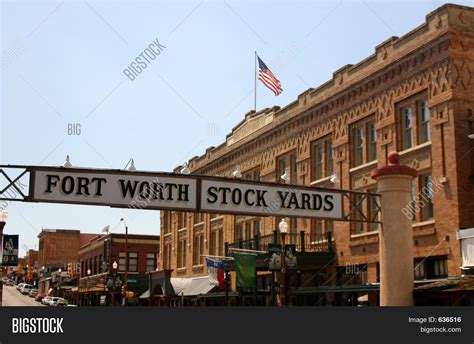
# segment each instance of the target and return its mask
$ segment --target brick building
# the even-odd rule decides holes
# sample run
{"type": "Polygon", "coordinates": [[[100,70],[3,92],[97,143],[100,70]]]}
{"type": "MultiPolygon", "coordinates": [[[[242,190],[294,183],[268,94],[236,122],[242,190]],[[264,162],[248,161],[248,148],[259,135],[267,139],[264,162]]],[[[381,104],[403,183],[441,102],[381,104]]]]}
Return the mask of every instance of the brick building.
{"type": "Polygon", "coordinates": [[[25,259],[26,265],[30,266],[28,267],[32,267],[35,269],[39,268],[38,267],[38,251],[36,250],[30,249],[26,252],[25,259]]]}
{"type": "Polygon", "coordinates": [[[67,269],[67,264],[73,262],[77,262],[79,257],[78,253],[80,247],[97,234],[80,233],[80,230],[58,229],[43,229],[39,235],[38,265],[39,269],[44,269],[55,270],[60,268],[63,270],[67,269]]]}
{"type": "MultiPolygon", "coordinates": [[[[424,23],[401,37],[392,37],[377,46],[374,54],[354,65],[346,65],[333,73],[333,78],[319,87],[306,90],[284,108],[275,107],[248,113],[219,146],[208,148],[204,155],[192,158],[188,163],[191,173],[231,177],[236,166],[240,167],[243,179],[278,182],[286,169],[290,175],[290,183],[365,191],[376,191],[376,182],[370,178],[370,170],[386,164],[389,151],[400,151],[402,163],[417,169],[418,176],[413,183],[413,202],[399,215],[413,217],[413,251],[415,259],[415,280],[422,280],[461,275],[461,249],[455,234],[457,229],[474,227],[474,140],[468,136],[474,133],[474,8],[447,4],[428,14],[424,23]]],[[[161,211],[161,268],[173,269],[173,276],[190,277],[207,275],[201,254],[224,255],[224,242],[232,243],[253,238],[255,234],[268,235],[278,228],[279,218],[201,214],[161,211]]],[[[310,234],[332,233],[335,256],[326,268],[326,279],[309,285],[348,284],[366,284],[378,281],[379,248],[378,225],[350,222],[288,218],[290,233],[304,232],[310,234]],[[357,270],[357,278],[350,277],[352,270],[357,270]]],[[[374,210],[374,205],[356,199],[357,206],[369,213],[374,210]]],[[[343,207],[350,206],[347,199],[343,207]]]]}
{"type": "MultiPolygon", "coordinates": [[[[80,268],[79,293],[80,295],[78,302],[82,304],[91,304],[96,305],[100,304],[100,295],[105,297],[105,302],[110,303],[110,297],[111,293],[106,290],[107,282],[111,275],[115,273],[115,277],[120,281],[117,285],[122,285],[124,281],[124,274],[126,267],[126,257],[125,234],[110,233],[106,235],[97,235],[81,246],[78,252],[80,268]],[[113,270],[113,262],[117,262],[117,271],[113,270]]],[[[147,272],[156,271],[160,245],[160,236],[137,234],[128,234],[128,290],[135,292],[137,297],[148,288],[148,277],[147,272]]],[[[117,303],[122,296],[117,295],[117,303]]]]}

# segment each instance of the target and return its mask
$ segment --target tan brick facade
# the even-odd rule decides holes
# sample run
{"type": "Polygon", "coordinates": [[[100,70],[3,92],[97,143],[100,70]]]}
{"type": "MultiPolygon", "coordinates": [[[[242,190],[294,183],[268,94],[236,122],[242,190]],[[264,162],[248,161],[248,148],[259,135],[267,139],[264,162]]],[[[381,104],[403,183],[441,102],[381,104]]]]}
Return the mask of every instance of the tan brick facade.
{"type": "MultiPolygon", "coordinates": [[[[419,174],[414,183],[414,194],[423,190],[423,186],[433,185],[433,209],[426,206],[416,213],[413,228],[415,267],[426,257],[447,258],[447,267],[438,266],[437,260],[425,268],[437,272],[446,268],[449,275],[461,275],[460,247],[455,235],[456,229],[474,227],[474,183],[470,180],[474,174],[474,141],[467,137],[474,129],[474,8],[446,4],[427,15],[425,23],[400,38],[392,37],[376,47],[375,53],[356,65],[346,65],[334,73],[332,79],[319,87],[305,91],[295,101],[283,108],[276,107],[247,114],[220,146],[208,148],[205,154],[189,160],[189,167],[193,173],[231,177],[236,164],[240,166],[243,177],[255,178],[255,170],[261,180],[279,182],[282,167],[288,168],[296,184],[326,186],[330,184],[330,177],[335,171],[340,181],[330,187],[366,191],[376,191],[376,182],[370,178],[370,172],[374,167],[386,165],[388,152],[396,150],[400,152],[402,163],[415,168],[419,174]],[[429,122],[424,118],[429,108],[429,122]]],[[[255,225],[253,217],[180,214],[176,212],[161,212],[161,246],[160,267],[173,269],[173,275],[190,277],[206,274],[206,268],[195,254],[222,254],[223,242],[235,242],[241,228],[255,234],[255,225]],[[221,235],[213,233],[220,228],[224,231],[221,235]]],[[[347,264],[367,264],[368,282],[378,281],[378,229],[365,224],[361,228],[347,222],[335,222],[333,226],[334,240],[337,255],[335,266],[343,267],[347,264]]],[[[330,223],[300,219],[288,220],[290,227],[309,232],[330,230],[330,223]]],[[[279,218],[261,218],[259,223],[260,233],[267,234],[276,229],[279,218]]],[[[434,272],[423,271],[428,276],[434,272]]]]}

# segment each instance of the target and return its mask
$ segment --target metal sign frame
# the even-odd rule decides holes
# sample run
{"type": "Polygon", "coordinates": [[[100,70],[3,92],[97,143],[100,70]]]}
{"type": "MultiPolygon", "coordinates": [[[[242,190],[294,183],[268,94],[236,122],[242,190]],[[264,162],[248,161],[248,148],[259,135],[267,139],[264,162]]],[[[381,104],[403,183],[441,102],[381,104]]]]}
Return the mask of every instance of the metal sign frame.
{"type": "MultiPolygon", "coordinates": [[[[315,219],[325,219],[337,221],[372,223],[382,223],[379,218],[381,213],[380,202],[380,194],[371,192],[365,192],[341,189],[335,189],[316,186],[308,186],[261,181],[243,180],[224,177],[207,176],[194,174],[185,175],[167,172],[137,171],[129,171],[116,169],[71,168],[44,166],[16,165],[0,165],[0,177],[4,176],[8,183],[0,192],[0,201],[17,201],[22,202],[72,204],[84,205],[107,206],[117,208],[125,208],[193,212],[201,212],[201,186],[202,180],[228,183],[233,184],[250,184],[258,186],[280,187],[292,191],[305,191],[312,192],[319,191],[323,193],[341,194],[341,210],[342,214],[341,218],[298,215],[283,215],[289,217],[295,217],[315,219]],[[196,180],[196,208],[191,210],[181,208],[162,206],[147,206],[143,208],[137,208],[127,204],[103,204],[88,202],[61,201],[47,200],[34,200],[34,189],[35,173],[39,171],[56,172],[89,173],[100,175],[114,175],[160,177],[191,179],[196,180]],[[359,208],[364,201],[369,201],[375,199],[374,205],[376,209],[371,217],[359,208]],[[25,176],[29,177],[29,188],[27,196],[17,185],[18,181],[25,176]],[[12,188],[17,195],[9,198],[7,193],[12,188]],[[17,177],[12,177],[11,170],[21,170],[17,177]],[[349,200],[350,209],[345,209],[344,202],[345,198],[349,200]],[[356,194],[360,196],[357,202],[353,201],[356,194]]],[[[263,216],[283,216],[277,212],[262,212],[261,214],[249,213],[239,211],[213,210],[207,209],[203,212],[221,214],[263,216]]]]}

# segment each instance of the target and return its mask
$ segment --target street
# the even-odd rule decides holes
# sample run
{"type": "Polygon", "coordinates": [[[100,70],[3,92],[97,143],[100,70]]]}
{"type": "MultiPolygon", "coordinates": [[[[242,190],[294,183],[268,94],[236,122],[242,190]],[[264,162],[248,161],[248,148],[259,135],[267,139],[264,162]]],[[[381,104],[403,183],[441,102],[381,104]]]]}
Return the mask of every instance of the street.
{"type": "Polygon", "coordinates": [[[44,306],[40,302],[36,302],[33,297],[32,299],[27,295],[23,295],[18,291],[16,290],[15,286],[7,286],[3,285],[3,306],[44,306]]]}

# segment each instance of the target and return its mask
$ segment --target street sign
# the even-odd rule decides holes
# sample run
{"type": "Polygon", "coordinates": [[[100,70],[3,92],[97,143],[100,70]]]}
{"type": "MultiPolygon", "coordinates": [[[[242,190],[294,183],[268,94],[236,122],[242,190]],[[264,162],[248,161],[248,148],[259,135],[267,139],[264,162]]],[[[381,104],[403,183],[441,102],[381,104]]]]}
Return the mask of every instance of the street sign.
{"type": "Polygon", "coordinates": [[[197,184],[195,178],[178,175],[161,173],[157,174],[143,173],[128,173],[124,172],[78,169],[71,170],[61,169],[48,169],[36,168],[31,171],[32,187],[30,197],[33,202],[44,202],[77,204],[104,205],[114,207],[127,207],[155,209],[165,209],[169,208],[194,211],[196,207],[197,184]]]}
{"type": "Polygon", "coordinates": [[[264,216],[286,216],[335,219],[343,220],[343,191],[305,186],[280,184],[264,182],[241,181],[222,177],[214,177],[198,175],[184,175],[168,173],[131,172],[127,171],[30,167],[30,189],[28,201],[39,202],[98,205],[114,207],[126,207],[140,209],[176,210],[180,211],[222,213],[264,216]]]}
{"type": "Polygon", "coordinates": [[[319,189],[308,187],[280,184],[257,182],[243,182],[230,180],[220,181],[210,177],[202,177],[200,197],[200,211],[236,214],[243,214],[263,216],[279,216],[312,217],[338,219],[343,219],[342,204],[342,193],[326,189],[319,189]]]}
{"type": "Polygon", "coordinates": [[[135,279],[127,279],[127,284],[133,283],[137,283],[137,280],[135,279]]]}

